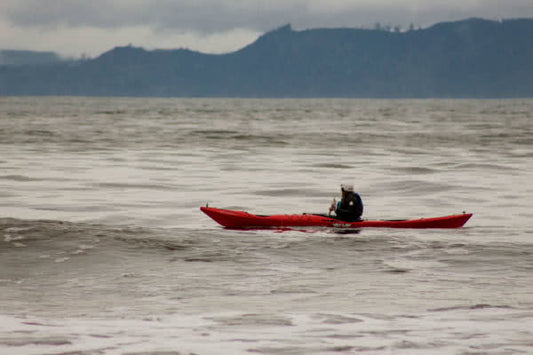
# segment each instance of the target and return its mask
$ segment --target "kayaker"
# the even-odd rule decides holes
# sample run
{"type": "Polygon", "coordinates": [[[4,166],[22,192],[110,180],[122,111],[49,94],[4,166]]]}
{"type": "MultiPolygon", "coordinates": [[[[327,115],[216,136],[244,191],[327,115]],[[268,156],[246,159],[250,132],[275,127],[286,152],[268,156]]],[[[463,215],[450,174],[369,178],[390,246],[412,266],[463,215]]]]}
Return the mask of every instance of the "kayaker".
{"type": "Polygon", "coordinates": [[[360,220],[363,212],[363,205],[362,200],[359,194],[354,191],[353,185],[341,184],[341,191],[342,195],[341,200],[337,202],[335,198],[329,210],[330,214],[334,211],[338,219],[345,221],[356,221],[360,220]]]}

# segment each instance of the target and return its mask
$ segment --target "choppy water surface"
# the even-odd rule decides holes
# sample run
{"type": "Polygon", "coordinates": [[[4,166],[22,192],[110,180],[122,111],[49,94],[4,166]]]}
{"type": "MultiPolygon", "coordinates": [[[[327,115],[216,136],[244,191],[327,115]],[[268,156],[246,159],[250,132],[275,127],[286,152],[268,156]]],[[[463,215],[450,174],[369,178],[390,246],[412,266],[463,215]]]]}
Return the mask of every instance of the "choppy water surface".
{"type": "Polygon", "coordinates": [[[71,353],[96,354],[174,352],[182,354],[243,353],[500,354],[531,353],[533,344],[533,100],[276,100],[61,98],[0,98],[0,352],[14,354],[71,353]],[[469,210],[475,216],[460,230],[402,230],[368,229],[352,232],[330,229],[279,231],[237,231],[220,228],[197,209],[202,205],[242,209],[262,214],[312,212],[325,213],[341,182],[352,182],[365,200],[365,218],[403,218],[445,215],[469,210]]]}

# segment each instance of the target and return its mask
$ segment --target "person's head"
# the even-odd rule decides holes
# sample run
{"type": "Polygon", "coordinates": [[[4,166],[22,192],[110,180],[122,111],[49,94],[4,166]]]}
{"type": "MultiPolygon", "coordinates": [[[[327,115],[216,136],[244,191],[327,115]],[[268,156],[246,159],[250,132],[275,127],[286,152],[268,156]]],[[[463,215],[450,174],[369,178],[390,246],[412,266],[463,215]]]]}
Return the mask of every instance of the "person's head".
{"type": "Polygon", "coordinates": [[[354,188],[353,185],[349,184],[341,184],[341,190],[343,198],[347,193],[352,193],[354,192],[354,188]]]}

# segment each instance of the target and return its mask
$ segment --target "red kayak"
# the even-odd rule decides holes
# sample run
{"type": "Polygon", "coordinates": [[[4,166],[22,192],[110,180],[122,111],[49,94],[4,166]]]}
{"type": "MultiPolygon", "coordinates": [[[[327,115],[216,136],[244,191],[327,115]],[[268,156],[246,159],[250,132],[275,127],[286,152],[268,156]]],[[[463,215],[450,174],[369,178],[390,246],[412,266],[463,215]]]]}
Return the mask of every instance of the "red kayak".
{"type": "Polygon", "coordinates": [[[323,215],[313,214],[287,215],[256,215],[241,211],[230,210],[207,207],[201,207],[200,210],[221,225],[228,228],[238,229],[259,228],[294,227],[338,227],[361,228],[367,227],[390,228],[414,228],[418,229],[427,228],[460,228],[469,220],[472,214],[463,214],[440,217],[405,220],[365,220],[354,222],[348,222],[323,215]]]}

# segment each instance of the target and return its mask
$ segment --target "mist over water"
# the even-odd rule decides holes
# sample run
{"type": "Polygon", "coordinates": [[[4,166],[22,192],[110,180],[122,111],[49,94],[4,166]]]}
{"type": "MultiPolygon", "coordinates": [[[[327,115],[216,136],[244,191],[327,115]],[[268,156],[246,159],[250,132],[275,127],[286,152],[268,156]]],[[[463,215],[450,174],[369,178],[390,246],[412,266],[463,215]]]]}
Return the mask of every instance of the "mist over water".
{"type": "Polygon", "coordinates": [[[89,354],[165,352],[202,353],[459,353],[508,354],[533,352],[533,100],[286,100],[0,97],[0,350],[7,353],[32,354],[76,352],[89,354]],[[439,216],[467,211],[475,214],[462,230],[403,230],[369,229],[353,231],[329,229],[241,231],[223,229],[199,211],[201,205],[245,210],[261,214],[315,212],[324,213],[344,182],[353,183],[365,202],[365,219],[394,219],[439,216]]]}

